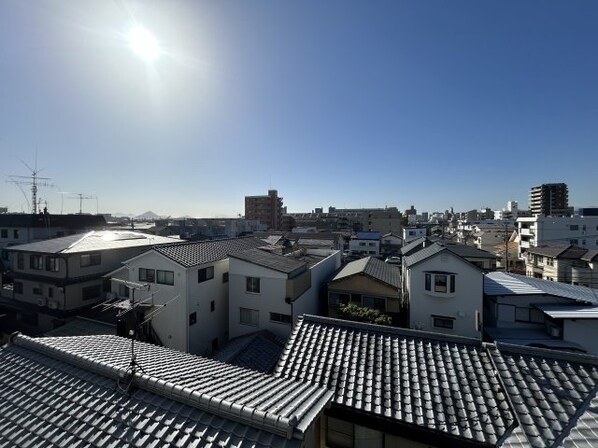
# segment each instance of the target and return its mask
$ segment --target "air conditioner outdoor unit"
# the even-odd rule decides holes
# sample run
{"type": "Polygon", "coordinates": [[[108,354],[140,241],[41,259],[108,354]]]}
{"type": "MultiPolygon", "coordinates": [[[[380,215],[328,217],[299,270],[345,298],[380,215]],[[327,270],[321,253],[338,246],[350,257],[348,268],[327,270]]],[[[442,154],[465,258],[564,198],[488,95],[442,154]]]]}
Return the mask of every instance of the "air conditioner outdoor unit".
{"type": "Polygon", "coordinates": [[[58,308],[58,302],[54,301],[49,301],[48,304],[48,308],[52,309],[54,310],[58,308]]]}
{"type": "Polygon", "coordinates": [[[38,298],[37,301],[37,305],[40,306],[45,306],[46,304],[46,299],[44,298],[38,298]]]}

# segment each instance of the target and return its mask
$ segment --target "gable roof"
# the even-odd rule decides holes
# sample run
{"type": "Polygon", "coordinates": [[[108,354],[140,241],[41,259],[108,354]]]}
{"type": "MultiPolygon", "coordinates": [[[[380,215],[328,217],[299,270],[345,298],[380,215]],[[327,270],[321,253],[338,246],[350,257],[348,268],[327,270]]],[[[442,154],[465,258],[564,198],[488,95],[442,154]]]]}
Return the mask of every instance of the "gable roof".
{"type": "Polygon", "coordinates": [[[588,250],[577,246],[571,245],[559,245],[555,246],[544,246],[530,247],[527,251],[532,254],[547,256],[552,258],[567,259],[580,259],[588,250]]]}
{"type": "Polygon", "coordinates": [[[588,250],[581,258],[582,260],[590,262],[594,261],[595,258],[598,257],[598,249],[591,249],[593,250],[588,250]]]}
{"type": "Polygon", "coordinates": [[[229,254],[234,254],[242,251],[265,246],[264,241],[254,237],[243,237],[230,239],[210,241],[205,241],[178,243],[165,246],[154,247],[154,250],[181,265],[187,268],[228,258],[229,254]]]}
{"type": "Polygon", "coordinates": [[[286,256],[275,254],[259,249],[250,249],[238,253],[230,254],[230,258],[234,258],[264,267],[290,275],[299,271],[304,271],[308,264],[291,256],[286,256]]]}
{"type": "Polygon", "coordinates": [[[490,272],[484,276],[484,294],[487,296],[507,296],[530,295],[550,295],[568,299],[589,304],[598,304],[598,290],[591,288],[534,278],[512,273],[498,272],[490,272]]]}
{"type": "Polygon", "coordinates": [[[219,361],[228,363],[236,366],[250,369],[265,373],[272,373],[284,348],[286,341],[277,337],[266,329],[258,332],[240,336],[229,341],[226,346],[214,354],[213,358],[219,361]]]}
{"type": "Polygon", "coordinates": [[[72,235],[19,245],[9,247],[5,249],[11,251],[57,254],[64,254],[119,249],[148,246],[173,243],[173,239],[138,232],[128,231],[103,230],[101,231],[93,231],[83,234],[72,235]]]}
{"type": "Polygon", "coordinates": [[[426,242],[432,243],[432,239],[431,241],[427,236],[423,236],[416,239],[403,246],[401,249],[401,254],[405,256],[409,255],[412,252],[418,248],[418,247],[426,242]]]}
{"type": "Polygon", "coordinates": [[[0,352],[0,417],[0,439],[27,446],[37,446],[50,442],[65,446],[102,441],[103,446],[119,446],[126,440],[145,446],[161,446],[174,443],[178,446],[189,444],[235,446],[246,443],[250,446],[300,446],[304,432],[319,415],[332,394],[316,386],[290,381],[145,343],[135,343],[139,368],[132,374],[129,364],[131,341],[114,336],[101,336],[35,339],[16,334],[0,352]],[[124,387],[125,394],[118,390],[124,387]]]}
{"type": "Polygon", "coordinates": [[[361,274],[366,275],[380,281],[393,287],[399,288],[401,286],[400,275],[400,268],[396,265],[384,262],[376,258],[369,256],[350,262],[341,269],[334,277],[331,281],[331,283],[352,276],[361,274]]]}
{"type": "Polygon", "coordinates": [[[309,315],[305,315],[298,320],[276,369],[276,375],[323,386],[334,392],[333,402],[337,406],[384,419],[393,423],[416,427],[473,442],[495,444],[515,422],[514,415],[504,399],[504,394],[489,357],[479,341],[470,339],[376,325],[359,323],[309,315]]]}

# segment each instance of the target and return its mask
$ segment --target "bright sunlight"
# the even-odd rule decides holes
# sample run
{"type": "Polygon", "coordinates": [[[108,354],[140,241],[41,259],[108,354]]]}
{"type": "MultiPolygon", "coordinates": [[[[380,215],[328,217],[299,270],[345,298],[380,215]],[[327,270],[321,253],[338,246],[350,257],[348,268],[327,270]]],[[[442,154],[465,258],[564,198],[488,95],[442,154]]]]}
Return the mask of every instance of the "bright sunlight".
{"type": "Polygon", "coordinates": [[[157,41],[153,35],[146,29],[140,26],[134,26],[128,32],[127,37],[129,46],[137,56],[146,61],[151,62],[157,59],[160,55],[161,51],[157,41]]]}

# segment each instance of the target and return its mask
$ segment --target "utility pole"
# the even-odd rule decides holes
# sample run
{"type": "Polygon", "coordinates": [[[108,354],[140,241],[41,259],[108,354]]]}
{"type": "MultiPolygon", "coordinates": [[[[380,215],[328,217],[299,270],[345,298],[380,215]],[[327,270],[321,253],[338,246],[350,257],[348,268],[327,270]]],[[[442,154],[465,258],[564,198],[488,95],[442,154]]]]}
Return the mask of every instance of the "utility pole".
{"type": "Polygon", "coordinates": [[[508,240],[509,240],[508,235],[508,224],[505,223],[505,272],[508,273],[509,271],[509,256],[508,258],[509,253],[508,240]]]}

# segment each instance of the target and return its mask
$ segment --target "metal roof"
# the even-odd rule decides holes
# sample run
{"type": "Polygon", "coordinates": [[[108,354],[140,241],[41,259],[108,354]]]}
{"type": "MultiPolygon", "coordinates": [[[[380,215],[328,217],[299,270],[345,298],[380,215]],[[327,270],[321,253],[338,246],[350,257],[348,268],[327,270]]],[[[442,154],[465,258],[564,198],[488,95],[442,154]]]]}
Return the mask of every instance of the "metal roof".
{"type": "Polygon", "coordinates": [[[501,272],[490,272],[484,276],[484,294],[487,296],[502,296],[535,295],[543,294],[570,299],[580,302],[591,304],[598,304],[598,290],[591,288],[557,282],[529,277],[517,274],[501,272]]]}
{"type": "Polygon", "coordinates": [[[154,248],[155,251],[185,267],[191,267],[203,264],[218,261],[227,258],[230,254],[234,254],[242,251],[265,246],[265,242],[259,238],[251,237],[236,238],[221,240],[178,243],[165,246],[159,246],[154,248]]]}
{"type": "Polygon", "coordinates": [[[300,258],[296,258],[292,256],[286,256],[275,254],[259,249],[251,249],[244,251],[230,254],[230,257],[241,260],[277,271],[291,275],[300,271],[304,271],[307,267],[307,263],[300,258]]]}
{"type": "Polygon", "coordinates": [[[172,244],[174,240],[171,238],[156,236],[143,233],[130,231],[102,230],[56,238],[14,246],[5,249],[11,251],[56,254],[64,254],[119,249],[135,247],[159,245],[164,244],[172,244]]]}
{"type": "Polygon", "coordinates": [[[401,270],[397,265],[391,264],[370,256],[353,261],[344,266],[334,277],[331,281],[332,282],[355,275],[363,274],[373,278],[394,287],[399,288],[401,285],[400,274],[401,270]]]}
{"type": "Polygon", "coordinates": [[[537,304],[536,307],[552,318],[563,319],[598,319],[598,306],[580,306],[574,305],[552,304],[537,304]]]}
{"type": "Polygon", "coordinates": [[[515,421],[489,357],[480,342],[472,339],[446,336],[438,334],[305,315],[297,321],[276,370],[278,376],[307,382],[323,386],[334,392],[334,405],[381,418],[390,423],[412,425],[452,437],[457,437],[474,442],[495,444],[515,421]]]}
{"type": "Polygon", "coordinates": [[[363,240],[379,240],[380,238],[380,232],[371,231],[373,232],[371,232],[365,231],[361,232],[357,232],[356,234],[356,238],[354,239],[363,240]]]}
{"type": "Polygon", "coordinates": [[[139,369],[131,377],[129,367],[131,340],[112,336],[101,336],[35,339],[16,334],[0,353],[0,445],[23,446],[46,446],[52,443],[62,446],[94,445],[104,447],[117,447],[128,441],[136,446],[204,446],[208,444],[222,446],[301,446],[303,435],[327,404],[333,394],[317,386],[282,379],[195,356],[144,343],[135,343],[139,369]],[[132,379],[130,393],[121,393],[118,386],[128,377],[132,379]]]}

